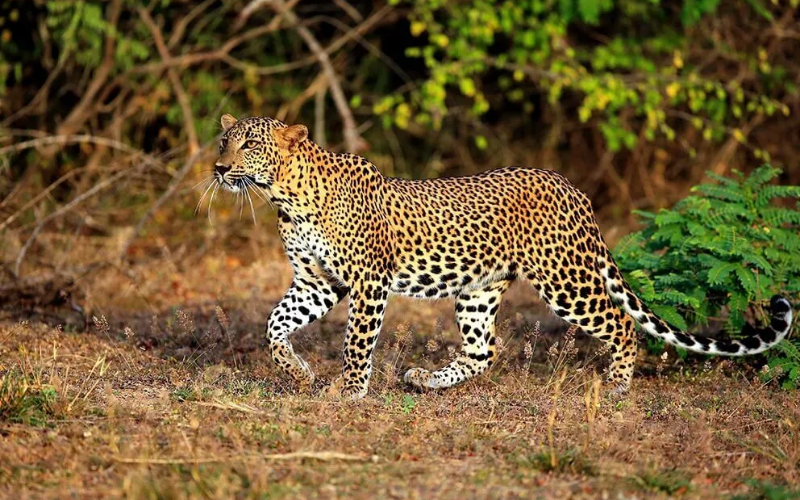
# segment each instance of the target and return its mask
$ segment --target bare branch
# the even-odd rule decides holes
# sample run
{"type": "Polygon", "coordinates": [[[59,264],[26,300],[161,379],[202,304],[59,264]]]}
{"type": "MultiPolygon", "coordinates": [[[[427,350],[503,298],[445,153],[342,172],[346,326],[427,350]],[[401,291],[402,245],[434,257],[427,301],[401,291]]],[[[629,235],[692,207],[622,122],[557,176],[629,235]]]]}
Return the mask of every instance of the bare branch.
{"type": "MultiPolygon", "coordinates": [[[[234,30],[239,30],[246,22],[253,13],[274,1],[272,0],[252,0],[240,13],[233,26],[234,30]]],[[[288,4],[285,4],[283,9],[278,12],[277,18],[280,20],[285,12],[292,9],[301,0],[290,0],[288,4]]]]}
{"type": "Polygon", "coordinates": [[[314,138],[315,142],[325,149],[326,145],[325,124],[325,97],[327,92],[326,88],[322,88],[315,93],[315,115],[314,138]]]}
{"type": "MultiPolygon", "coordinates": [[[[130,173],[133,169],[123,170],[108,178],[96,184],[88,190],[57,210],[42,219],[30,235],[18,254],[14,268],[14,275],[18,278],[21,265],[29,248],[40,232],[47,223],[64,214],[85,200],[116,182],[124,176],[130,173]]],[[[142,163],[138,168],[142,167],[142,163]]]]}
{"type": "Polygon", "coordinates": [[[327,79],[330,92],[342,121],[346,149],[353,153],[363,150],[367,145],[358,132],[352,112],[342,89],[340,79],[332,65],[329,56],[308,28],[302,25],[298,17],[291,11],[285,9],[286,3],[282,0],[273,0],[268,3],[276,12],[283,12],[289,26],[293,27],[315,57],[327,79]]]}
{"type": "MultiPolygon", "coordinates": [[[[189,147],[188,151],[190,155],[194,155],[199,149],[199,145],[197,135],[195,128],[193,115],[189,101],[177,72],[174,68],[168,68],[167,73],[181,108],[184,120],[184,124],[187,134],[189,147]]],[[[165,61],[171,60],[171,56],[163,38],[161,31],[152,18],[146,9],[140,7],[139,12],[143,21],[147,26],[153,36],[157,49],[161,57],[165,61]]]]}
{"type": "MultiPolygon", "coordinates": [[[[393,60],[384,52],[379,48],[365,39],[362,35],[364,31],[364,24],[352,28],[339,20],[328,16],[320,16],[315,18],[328,23],[336,27],[345,34],[326,50],[329,54],[330,48],[341,40],[345,39],[348,40],[353,39],[372,54],[381,60],[408,84],[415,85],[410,76],[393,60]]],[[[379,19],[378,15],[383,9],[367,21],[372,25],[379,19]]],[[[386,12],[391,11],[391,6],[387,6],[386,12]]]]}
{"type": "Polygon", "coordinates": [[[324,74],[320,72],[310,84],[306,86],[302,93],[297,96],[291,101],[283,103],[273,117],[284,122],[294,120],[302,107],[307,101],[316,95],[318,91],[323,90],[327,91],[327,79],[324,74]]]}
{"type": "Polygon", "coordinates": [[[206,0],[196,6],[176,24],[167,43],[167,47],[171,49],[181,40],[189,24],[207,9],[210,4],[214,2],[214,0],[206,0]]]}
{"type": "MultiPolygon", "coordinates": [[[[67,172],[41,192],[4,220],[0,225],[0,232],[6,228],[23,213],[31,207],[47,196],[57,187],[67,180],[86,169],[84,168],[77,168],[67,172]]],[[[17,186],[21,186],[22,184],[18,182],[17,186]]]]}
{"type": "Polygon", "coordinates": [[[357,22],[363,22],[363,17],[355,7],[354,7],[345,0],[333,0],[334,3],[340,8],[350,17],[357,22]]]}
{"type": "MultiPolygon", "coordinates": [[[[229,40],[219,49],[209,52],[195,52],[173,57],[169,60],[149,63],[132,68],[115,79],[115,84],[119,84],[127,80],[134,74],[150,73],[163,70],[170,67],[186,67],[207,62],[221,61],[241,71],[251,71],[260,75],[268,75],[288,72],[314,64],[318,61],[315,56],[311,55],[299,60],[267,67],[262,67],[239,60],[229,55],[232,50],[245,42],[276,30],[282,20],[282,16],[276,16],[269,24],[255,28],[229,40]]],[[[324,51],[327,55],[331,55],[352,40],[357,38],[369,31],[392,10],[392,6],[388,5],[381,8],[360,25],[347,32],[328,46],[324,51]]]]}
{"type": "Polygon", "coordinates": [[[240,13],[233,28],[239,29],[247,20],[252,14],[266,5],[271,3],[273,0],[252,0],[240,13]]]}
{"type": "MultiPolygon", "coordinates": [[[[76,135],[60,135],[48,136],[43,134],[40,137],[0,148],[0,155],[16,152],[31,148],[52,145],[60,145],[76,143],[90,143],[115,149],[131,154],[141,155],[147,158],[150,162],[159,163],[156,159],[149,155],[141,151],[119,141],[109,138],[86,134],[76,135]]],[[[14,133],[7,130],[3,133],[10,135],[14,135],[14,133]]],[[[35,131],[27,135],[39,135],[35,131]]]]}
{"type": "MultiPolygon", "coordinates": [[[[47,79],[31,101],[26,105],[1,122],[0,126],[6,126],[29,113],[31,109],[38,105],[48,95],[51,85],[64,67],[65,63],[69,60],[72,54],[73,44],[66,44],[58,59],[56,66],[49,74],[47,79]]],[[[69,25],[67,29],[67,33],[74,33],[82,14],[83,8],[82,4],[76,8],[69,25]]]]}
{"type": "Polygon", "coordinates": [[[115,32],[121,11],[121,0],[114,0],[108,11],[108,24],[115,28],[108,33],[105,39],[103,62],[95,73],[89,85],[83,93],[82,98],[56,130],[57,135],[68,135],[78,131],[90,116],[89,111],[95,103],[97,94],[106,82],[114,66],[116,38],[115,32]]]}

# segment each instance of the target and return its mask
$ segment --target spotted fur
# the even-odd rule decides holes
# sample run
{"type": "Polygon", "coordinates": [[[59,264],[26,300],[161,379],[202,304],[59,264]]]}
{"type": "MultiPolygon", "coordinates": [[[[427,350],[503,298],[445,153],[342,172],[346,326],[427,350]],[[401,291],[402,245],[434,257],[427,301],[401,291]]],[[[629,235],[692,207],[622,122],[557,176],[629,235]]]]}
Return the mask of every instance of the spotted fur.
{"type": "Polygon", "coordinates": [[[609,345],[611,356],[609,378],[619,392],[629,389],[637,348],[634,320],[648,333],[692,351],[734,356],[761,352],[781,340],[789,331],[793,314],[787,300],[776,295],[771,302],[772,322],[764,328],[750,328],[752,335],[741,340],[714,340],[679,331],[653,314],[632,291],[622,277],[600,233],[588,197],[554,171],[509,166],[470,177],[424,180],[409,180],[384,177],[372,163],[357,155],[328,152],[307,139],[307,129],[301,125],[288,126],[274,119],[255,117],[239,121],[226,114],[221,121],[225,130],[216,167],[216,182],[236,192],[255,185],[278,209],[278,230],[295,275],[292,285],[270,315],[266,330],[274,362],[303,386],[315,380],[309,365],[295,354],[289,340],[290,334],[319,318],[349,294],[349,314],[344,347],[341,393],[350,397],[363,397],[367,391],[372,355],[383,320],[388,297],[391,293],[421,298],[456,297],[456,319],[464,342],[458,358],[436,372],[414,367],[405,374],[405,381],[420,388],[446,388],[484,372],[496,360],[495,318],[504,292],[513,280],[528,281],[557,315],[609,345]]]}

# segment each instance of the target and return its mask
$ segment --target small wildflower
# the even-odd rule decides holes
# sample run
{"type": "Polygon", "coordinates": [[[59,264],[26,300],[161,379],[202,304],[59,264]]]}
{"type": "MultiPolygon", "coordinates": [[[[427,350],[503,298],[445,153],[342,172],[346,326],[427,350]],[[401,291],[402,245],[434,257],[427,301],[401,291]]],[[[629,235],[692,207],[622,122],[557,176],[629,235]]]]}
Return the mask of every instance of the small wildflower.
{"type": "Polygon", "coordinates": [[[159,334],[159,330],[158,319],[156,315],[151,316],[150,329],[150,335],[154,337],[158,335],[159,334]]]}
{"type": "Polygon", "coordinates": [[[523,349],[525,358],[527,361],[531,361],[533,353],[533,349],[532,345],[530,341],[526,341],[526,342],[523,349]]]}
{"type": "Polygon", "coordinates": [[[444,329],[444,322],[440,316],[438,319],[437,317],[434,327],[434,334],[438,336],[441,335],[444,329]]]}
{"type": "Polygon", "coordinates": [[[558,354],[558,348],[559,342],[557,341],[553,344],[552,344],[548,351],[547,355],[552,358],[556,357],[558,354]]]}
{"type": "Polygon", "coordinates": [[[395,336],[396,341],[396,345],[398,349],[407,345],[411,341],[412,331],[409,323],[401,323],[398,327],[395,336]]]}
{"type": "Polygon", "coordinates": [[[192,317],[187,313],[179,309],[176,313],[177,321],[184,333],[188,335],[194,332],[194,325],[192,317]]]}
{"type": "Polygon", "coordinates": [[[218,304],[215,308],[215,313],[218,321],[224,330],[228,331],[230,326],[230,322],[229,318],[222,308],[218,304]]]}
{"type": "Polygon", "coordinates": [[[438,350],[439,348],[439,344],[434,339],[430,339],[426,344],[426,348],[427,352],[432,353],[438,350]]]}
{"type": "Polygon", "coordinates": [[[384,372],[387,384],[391,385],[394,382],[396,374],[396,369],[394,364],[387,361],[384,364],[384,372]]]}
{"type": "Polygon", "coordinates": [[[109,331],[109,325],[107,319],[103,315],[99,319],[94,315],[92,319],[95,327],[101,335],[108,335],[109,331]]]}
{"type": "Polygon", "coordinates": [[[499,354],[503,353],[505,351],[506,347],[504,340],[499,336],[498,335],[496,339],[497,353],[499,354]]]}
{"type": "Polygon", "coordinates": [[[569,328],[565,335],[564,354],[565,360],[571,360],[577,355],[578,351],[577,347],[575,347],[575,335],[578,329],[574,326],[569,328]]]}
{"type": "Polygon", "coordinates": [[[126,326],[123,332],[126,339],[130,339],[130,338],[134,337],[135,333],[134,332],[131,328],[126,326]]]}

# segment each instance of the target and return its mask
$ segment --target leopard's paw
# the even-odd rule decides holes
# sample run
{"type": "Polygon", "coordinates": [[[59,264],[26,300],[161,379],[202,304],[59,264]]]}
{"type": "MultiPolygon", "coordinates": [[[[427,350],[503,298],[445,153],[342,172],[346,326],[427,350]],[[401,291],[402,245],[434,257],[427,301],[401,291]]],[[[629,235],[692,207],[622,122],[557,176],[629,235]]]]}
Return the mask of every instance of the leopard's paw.
{"type": "Polygon", "coordinates": [[[432,372],[422,368],[412,368],[406,372],[403,378],[406,383],[411,385],[420,389],[434,389],[432,372]]]}

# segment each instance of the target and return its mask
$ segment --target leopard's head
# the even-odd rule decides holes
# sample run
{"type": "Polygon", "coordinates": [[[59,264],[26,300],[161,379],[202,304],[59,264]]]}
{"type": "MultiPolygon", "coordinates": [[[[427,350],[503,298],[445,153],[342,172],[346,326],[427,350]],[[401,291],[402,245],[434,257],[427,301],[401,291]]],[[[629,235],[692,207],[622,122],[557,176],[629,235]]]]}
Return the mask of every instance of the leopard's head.
{"type": "Polygon", "coordinates": [[[266,117],[254,117],[238,120],[229,114],[221,116],[221,122],[224,132],[220,143],[219,156],[215,164],[214,177],[217,183],[227,189],[236,193],[247,190],[249,186],[255,185],[269,193],[275,181],[281,166],[287,164],[300,146],[308,137],[308,129],[302,125],[294,125],[288,126],[281,121],[266,117]]]}

